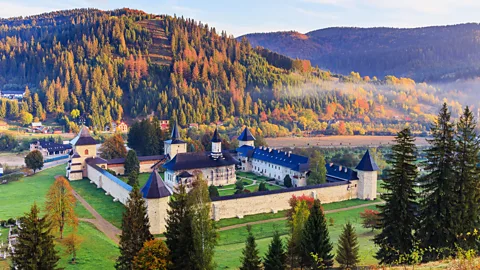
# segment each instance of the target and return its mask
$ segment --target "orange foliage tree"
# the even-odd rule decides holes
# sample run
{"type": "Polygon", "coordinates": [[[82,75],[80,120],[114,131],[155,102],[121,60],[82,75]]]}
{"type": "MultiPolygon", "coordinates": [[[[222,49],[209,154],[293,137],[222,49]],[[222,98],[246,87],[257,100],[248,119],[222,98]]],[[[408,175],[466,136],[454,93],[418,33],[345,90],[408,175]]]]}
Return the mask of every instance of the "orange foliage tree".
{"type": "Polygon", "coordinates": [[[166,245],[163,241],[156,239],[145,242],[142,249],[138,253],[134,258],[133,265],[133,269],[145,270],[152,269],[164,270],[171,266],[170,256],[168,247],[166,245]]]}
{"type": "Polygon", "coordinates": [[[57,177],[57,178],[50,188],[47,194],[46,199],[46,211],[50,220],[52,224],[52,227],[60,232],[60,238],[63,239],[63,233],[65,225],[69,225],[73,227],[77,227],[78,221],[74,211],[76,200],[73,194],[72,189],[68,181],[65,177],[57,177]]]}
{"type": "Polygon", "coordinates": [[[292,196],[289,200],[290,209],[287,212],[287,217],[290,221],[291,220],[298,202],[303,201],[305,201],[306,202],[309,209],[311,209],[313,206],[314,202],[314,198],[306,195],[297,196],[293,195],[292,196]]]}

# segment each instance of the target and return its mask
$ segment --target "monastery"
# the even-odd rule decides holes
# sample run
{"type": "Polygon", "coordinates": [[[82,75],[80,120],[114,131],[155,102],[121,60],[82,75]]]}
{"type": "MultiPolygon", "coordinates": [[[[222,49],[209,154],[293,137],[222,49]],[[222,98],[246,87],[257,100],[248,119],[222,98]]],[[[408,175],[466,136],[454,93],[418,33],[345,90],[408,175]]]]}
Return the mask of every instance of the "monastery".
{"type": "MultiPolygon", "coordinates": [[[[279,184],[283,184],[283,180],[287,175],[291,176],[293,187],[283,189],[217,197],[212,200],[212,218],[216,220],[235,217],[241,218],[246,215],[281,211],[290,208],[288,202],[291,197],[305,195],[320,199],[323,203],[327,203],[357,198],[375,201],[377,193],[377,174],[378,168],[368,150],[365,154],[355,170],[332,164],[327,164],[327,183],[307,186],[307,180],[309,172],[309,161],[306,157],[266,147],[255,147],[255,138],[246,127],[238,138],[240,146],[234,151],[222,150],[221,141],[217,128],[211,139],[212,151],[198,152],[187,152],[187,143],[181,139],[178,126],[174,124],[170,139],[164,142],[164,155],[138,157],[140,164],[140,171],[150,173],[150,177],[141,190],[147,204],[152,234],[164,233],[169,198],[179,184],[190,186],[199,174],[210,185],[220,186],[236,183],[236,169],[243,171],[265,176],[279,184]],[[157,171],[160,165],[165,171],[165,182],[157,171]]],[[[133,188],[115,176],[124,174],[124,158],[105,160],[97,155],[97,142],[90,134],[88,128],[83,127],[78,135],[71,141],[72,149],[69,154],[66,176],[71,182],[86,178],[93,184],[105,191],[105,195],[110,196],[125,205],[133,188]]]]}

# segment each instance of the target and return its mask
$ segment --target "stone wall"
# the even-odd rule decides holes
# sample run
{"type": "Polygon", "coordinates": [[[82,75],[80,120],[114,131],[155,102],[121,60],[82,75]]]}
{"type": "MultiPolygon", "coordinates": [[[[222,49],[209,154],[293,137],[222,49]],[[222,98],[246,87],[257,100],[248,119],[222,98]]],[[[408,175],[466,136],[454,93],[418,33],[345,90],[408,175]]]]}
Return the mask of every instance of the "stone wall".
{"type": "Polygon", "coordinates": [[[344,182],[330,183],[313,186],[304,187],[263,192],[258,192],[249,194],[235,195],[215,198],[212,204],[212,215],[215,220],[237,217],[242,218],[247,215],[276,212],[290,208],[288,201],[293,195],[298,196],[305,195],[320,199],[322,203],[328,203],[342,201],[357,198],[358,180],[349,182],[344,182]]]}
{"type": "Polygon", "coordinates": [[[375,171],[358,171],[357,174],[359,179],[359,186],[358,197],[361,199],[365,199],[372,200],[376,198],[377,194],[377,172],[375,171]]]}
{"type": "Polygon", "coordinates": [[[168,202],[170,199],[170,197],[164,197],[166,198],[151,199],[147,199],[147,207],[148,215],[150,223],[150,232],[153,234],[160,234],[165,232],[166,228],[166,222],[165,220],[167,217],[168,202]]]}
{"type": "Polygon", "coordinates": [[[106,171],[95,165],[87,165],[87,169],[88,177],[91,183],[95,183],[97,186],[97,188],[102,188],[106,193],[104,194],[112,196],[114,201],[119,201],[123,204],[125,204],[129,197],[129,193],[133,188],[127,184],[106,171]]]}

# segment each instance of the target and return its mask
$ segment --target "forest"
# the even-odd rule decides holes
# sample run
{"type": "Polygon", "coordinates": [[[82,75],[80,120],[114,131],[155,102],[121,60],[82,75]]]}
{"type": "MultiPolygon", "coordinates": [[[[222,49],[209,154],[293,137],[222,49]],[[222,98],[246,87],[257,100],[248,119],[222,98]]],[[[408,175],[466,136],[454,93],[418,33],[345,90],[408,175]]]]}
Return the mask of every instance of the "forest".
{"type": "Polygon", "coordinates": [[[452,93],[443,91],[434,86],[388,75],[383,78],[363,76],[356,72],[345,75],[339,75],[312,66],[309,60],[293,59],[262,48],[253,48],[247,39],[238,40],[206,24],[189,19],[165,15],[154,15],[131,9],[104,11],[92,9],[76,9],[49,13],[22,18],[0,19],[0,90],[25,89],[25,97],[18,102],[0,98],[0,118],[25,124],[37,120],[54,119],[71,131],[77,131],[80,123],[101,130],[113,121],[143,119],[154,114],[158,119],[176,119],[184,129],[191,123],[203,124],[222,123],[231,134],[238,133],[243,124],[255,128],[255,134],[266,137],[283,136],[294,134],[380,134],[394,134],[408,123],[415,134],[425,134],[433,117],[432,108],[446,101],[452,109],[453,118],[461,113],[461,103],[452,98],[452,93]]]}

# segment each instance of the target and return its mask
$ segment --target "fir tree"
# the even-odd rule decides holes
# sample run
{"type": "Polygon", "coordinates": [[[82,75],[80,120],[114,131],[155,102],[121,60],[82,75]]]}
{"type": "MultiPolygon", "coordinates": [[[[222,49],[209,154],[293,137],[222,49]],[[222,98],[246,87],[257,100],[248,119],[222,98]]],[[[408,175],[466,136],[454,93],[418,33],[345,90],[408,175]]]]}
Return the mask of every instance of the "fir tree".
{"type": "Polygon", "coordinates": [[[21,227],[19,228],[18,241],[15,245],[15,253],[12,253],[12,264],[15,269],[56,269],[59,258],[55,249],[53,238],[50,231],[50,225],[47,220],[47,217],[40,217],[39,214],[40,211],[35,203],[31,208],[31,209],[22,220],[21,227]]]}
{"type": "Polygon", "coordinates": [[[292,184],[292,180],[290,176],[288,175],[287,174],[284,178],[284,186],[288,188],[292,187],[293,186],[292,184]]]}
{"type": "MultiPolygon", "coordinates": [[[[455,190],[457,194],[456,209],[454,213],[456,214],[457,235],[470,233],[479,227],[480,203],[480,178],[478,164],[480,163],[479,156],[480,145],[478,136],[475,131],[476,125],[473,114],[467,105],[459,120],[457,127],[456,142],[457,142],[455,167],[457,180],[455,190]]],[[[475,238],[470,238],[460,246],[466,250],[476,248],[475,238]]]]}
{"type": "Polygon", "coordinates": [[[181,185],[180,184],[169,202],[169,210],[167,210],[168,215],[165,235],[167,245],[170,250],[172,265],[172,269],[176,269],[180,270],[187,269],[194,269],[194,262],[190,259],[194,253],[194,245],[193,238],[191,234],[191,227],[192,211],[188,201],[188,195],[185,186],[181,185]]]}
{"type": "Polygon", "coordinates": [[[267,191],[269,190],[266,185],[266,182],[264,181],[262,181],[259,185],[258,191],[267,191]]]}
{"type": "Polygon", "coordinates": [[[426,175],[420,178],[420,182],[422,190],[420,215],[421,219],[418,231],[418,236],[424,248],[436,249],[428,252],[424,255],[424,260],[432,260],[440,257],[447,256],[455,249],[457,225],[454,218],[455,212],[455,162],[455,146],[453,125],[450,120],[450,113],[447,107],[446,103],[444,103],[436,120],[431,129],[432,139],[428,141],[430,145],[426,151],[426,160],[424,164],[426,175]]]}
{"type": "Polygon", "coordinates": [[[248,236],[245,243],[246,244],[244,249],[242,252],[243,256],[242,257],[242,266],[241,264],[240,270],[260,270],[261,268],[261,260],[259,256],[259,253],[255,239],[251,231],[251,226],[247,225],[248,236]]]}
{"type": "Polygon", "coordinates": [[[329,267],[333,265],[333,257],[332,251],[333,247],[330,241],[328,230],[325,217],[323,211],[320,201],[317,199],[314,203],[313,207],[310,211],[310,214],[303,230],[301,242],[302,257],[302,261],[304,265],[314,268],[329,267]],[[311,254],[318,256],[319,262],[315,262],[311,254]],[[320,263],[320,265],[316,264],[320,263]]]}
{"type": "Polygon", "coordinates": [[[125,174],[129,175],[132,171],[136,171],[138,174],[140,166],[138,158],[136,153],[135,150],[129,150],[126,157],[125,162],[125,166],[124,164],[125,170],[125,174]]]}
{"type": "Polygon", "coordinates": [[[136,185],[139,185],[138,178],[138,172],[134,170],[130,172],[128,176],[128,185],[132,186],[132,187],[136,185]]]}
{"type": "Polygon", "coordinates": [[[336,260],[343,268],[347,269],[351,269],[355,267],[359,262],[359,256],[358,254],[359,250],[359,246],[357,236],[354,228],[349,221],[343,228],[342,234],[340,236],[338,243],[336,255],[336,260]]]}
{"type": "Polygon", "coordinates": [[[286,269],[286,263],[287,257],[284,244],[283,243],[278,232],[276,231],[270,244],[266,255],[264,259],[264,270],[281,270],[286,269]]]}
{"type": "Polygon", "coordinates": [[[209,195],[212,200],[214,198],[220,196],[219,193],[218,188],[216,186],[212,185],[210,185],[208,189],[209,191],[209,195]]]}
{"type": "Polygon", "coordinates": [[[147,211],[146,203],[137,185],[134,185],[132,190],[129,195],[129,199],[127,200],[126,209],[123,214],[122,223],[122,233],[120,237],[120,242],[119,246],[120,250],[120,256],[117,260],[115,267],[118,269],[132,269],[132,266],[134,258],[143,246],[145,242],[154,239],[149,229],[150,227],[147,211]]]}
{"type": "Polygon", "coordinates": [[[415,164],[416,161],[417,151],[410,129],[407,128],[398,133],[395,139],[395,145],[392,146],[392,154],[388,157],[387,162],[390,166],[386,173],[384,180],[383,187],[386,191],[380,197],[385,201],[385,205],[379,206],[379,222],[378,227],[382,231],[374,237],[375,244],[379,246],[376,257],[382,264],[390,264],[396,262],[401,255],[410,252],[414,244],[414,237],[413,233],[418,223],[416,215],[417,205],[417,193],[415,190],[415,183],[417,176],[417,168],[415,164]]]}

